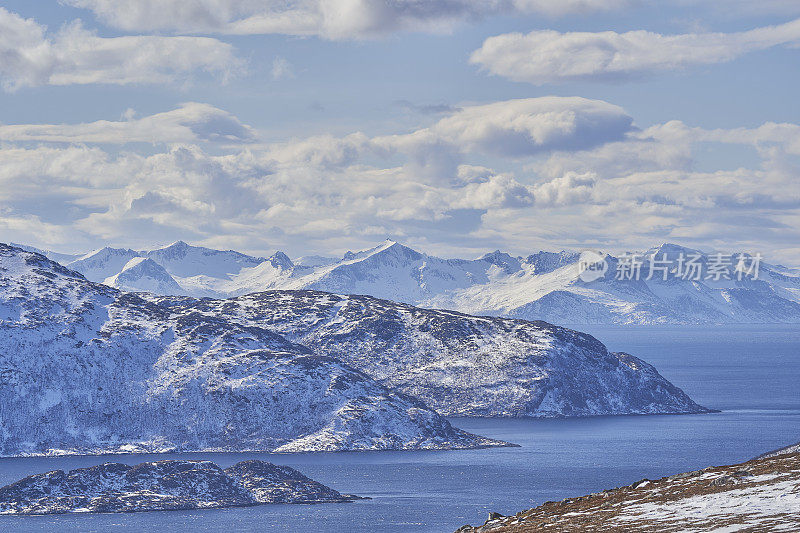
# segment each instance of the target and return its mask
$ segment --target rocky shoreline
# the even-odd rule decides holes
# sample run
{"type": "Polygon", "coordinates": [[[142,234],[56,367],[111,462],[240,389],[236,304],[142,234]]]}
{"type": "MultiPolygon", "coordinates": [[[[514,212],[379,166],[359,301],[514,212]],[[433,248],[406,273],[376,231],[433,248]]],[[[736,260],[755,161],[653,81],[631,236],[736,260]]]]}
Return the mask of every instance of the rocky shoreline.
{"type": "Polygon", "coordinates": [[[209,461],[185,460],[166,460],[153,462],[145,462],[134,466],[118,463],[107,463],[66,472],[59,470],[29,476],[0,489],[0,515],[37,515],[75,513],[112,513],[240,507],[280,503],[289,504],[336,503],[350,502],[366,498],[341,493],[309,478],[293,468],[256,460],[243,461],[225,469],[209,461]]]}

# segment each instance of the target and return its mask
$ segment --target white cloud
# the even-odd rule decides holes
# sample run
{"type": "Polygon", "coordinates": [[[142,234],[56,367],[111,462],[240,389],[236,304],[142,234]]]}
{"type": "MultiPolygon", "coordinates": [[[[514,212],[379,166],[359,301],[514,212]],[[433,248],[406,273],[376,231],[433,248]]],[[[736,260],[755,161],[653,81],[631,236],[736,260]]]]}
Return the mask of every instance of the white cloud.
{"type": "Polygon", "coordinates": [[[580,32],[535,31],[527,34],[516,33],[504,34],[486,39],[481,48],[472,53],[470,61],[481,66],[489,72],[516,81],[533,83],[538,85],[579,80],[610,81],[699,65],[727,62],[746,53],[782,45],[797,45],[800,41],[800,19],[782,25],[765,27],[738,33],[708,33],[665,35],[641,30],[621,33],[611,31],[594,33],[580,32]]]}
{"type": "Polygon", "coordinates": [[[699,129],[695,130],[698,140],[736,144],[752,145],[758,148],[767,148],[774,145],[780,145],[788,154],[800,155],[800,126],[795,124],[768,122],[756,128],[719,129],[707,131],[699,129]]]}
{"type": "Polygon", "coordinates": [[[602,101],[573,97],[542,97],[504,101],[483,105],[465,106],[432,125],[409,134],[378,137],[371,140],[371,147],[380,147],[391,153],[398,152],[408,156],[407,171],[429,180],[445,180],[460,179],[458,169],[467,154],[477,154],[516,159],[528,158],[539,154],[566,151],[585,150],[622,139],[633,130],[632,119],[622,108],[602,101]]]}
{"type": "Polygon", "coordinates": [[[291,64],[284,58],[280,57],[276,57],[273,61],[271,73],[273,79],[276,80],[285,79],[294,77],[294,70],[291,64]]]}
{"type": "Polygon", "coordinates": [[[5,242],[16,242],[26,239],[30,239],[31,235],[36,235],[39,243],[53,246],[62,245],[72,232],[68,228],[52,224],[43,223],[38,217],[30,215],[15,215],[5,210],[0,209],[0,228],[5,242]]]}
{"type": "Polygon", "coordinates": [[[597,181],[597,177],[591,172],[580,174],[573,172],[568,172],[561,176],[556,178],[548,182],[538,185],[534,190],[535,199],[538,206],[549,206],[566,205],[584,203],[591,198],[593,188],[597,181]]]}
{"type": "Polygon", "coordinates": [[[492,175],[480,183],[471,183],[458,191],[457,198],[450,207],[486,210],[500,208],[519,208],[531,206],[534,202],[534,194],[530,187],[522,184],[512,177],[507,175],[492,175]]]}
{"type": "Polygon", "coordinates": [[[198,37],[125,36],[112,38],[103,38],[84,28],[78,20],[49,36],[45,27],[0,7],[0,83],[7,91],[26,86],[89,84],[138,84],[165,83],[185,78],[197,71],[204,71],[224,78],[242,68],[242,62],[235,58],[232,46],[212,38],[198,37]]]}
{"type": "Polygon", "coordinates": [[[457,146],[463,151],[479,151],[491,154],[514,157],[523,157],[556,150],[583,150],[623,138],[632,128],[632,118],[621,108],[606,102],[575,97],[541,97],[506,101],[483,105],[467,107],[441,120],[430,128],[413,134],[422,137],[431,134],[436,138],[457,146]]]}
{"type": "Polygon", "coordinates": [[[564,15],[572,13],[583,13],[595,11],[614,10],[632,6],[638,4],[639,0],[513,0],[514,7],[521,12],[536,13],[542,13],[552,15],[564,15]]]}
{"type": "Polygon", "coordinates": [[[755,15],[774,14],[787,15],[800,14],[800,4],[795,0],[761,0],[757,1],[749,0],[726,0],[722,2],[715,2],[709,3],[708,0],[674,0],[683,7],[690,6],[710,6],[716,11],[726,16],[737,15],[751,16],[755,15]]]}
{"type": "Polygon", "coordinates": [[[398,31],[415,31],[438,32],[448,31],[460,22],[494,14],[539,13],[554,15],[617,8],[631,4],[630,0],[322,0],[296,0],[289,2],[282,0],[129,0],[122,2],[115,0],[61,0],[64,4],[92,10],[102,21],[119,28],[130,31],[171,30],[181,32],[214,32],[236,34],[268,34],[315,35],[332,39],[354,39],[375,37],[398,31]]]}
{"type": "Polygon", "coordinates": [[[135,142],[156,143],[193,143],[204,142],[241,143],[253,141],[256,135],[253,129],[243,124],[233,115],[210,105],[190,102],[181,105],[178,109],[137,119],[133,118],[133,110],[127,110],[124,115],[128,120],[118,121],[109,121],[105,120],[75,125],[0,125],[0,140],[6,141],[68,142],[77,143],[105,143],[122,144],[135,142]]]}
{"type": "MultiPolygon", "coordinates": [[[[539,112],[559,108],[542,102],[515,101],[468,107],[412,134],[376,137],[355,133],[344,137],[322,136],[273,144],[213,145],[213,154],[196,146],[178,144],[160,152],[144,154],[82,145],[0,146],[0,232],[19,241],[52,246],[57,238],[91,247],[107,242],[128,246],[145,246],[181,238],[213,245],[256,250],[288,247],[288,252],[327,251],[364,246],[390,235],[415,243],[438,241],[451,249],[458,244],[525,251],[566,246],[641,247],[669,239],[696,246],[750,249],[789,258],[800,237],[800,199],[798,158],[793,151],[798,125],[768,124],[751,129],[705,130],[674,121],[641,130],[630,129],[630,118],[621,109],[590,101],[578,101],[573,113],[579,117],[593,117],[589,131],[570,120],[542,120],[539,112]],[[745,168],[711,171],[695,170],[697,153],[709,143],[750,146],[761,163],[745,168]],[[448,150],[451,166],[427,167],[427,175],[411,164],[418,155],[408,143],[421,139],[448,150]],[[521,149],[496,151],[494,139],[522,135],[521,149]],[[494,119],[512,111],[519,121],[494,119]],[[500,171],[490,168],[499,162],[513,168],[500,171]],[[495,129],[508,121],[509,132],[495,129]],[[565,131],[584,141],[568,140],[565,131]],[[581,108],[601,113],[582,115],[581,108]],[[601,131],[612,131],[605,143],[601,131]],[[607,127],[618,122],[628,128],[607,127]]],[[[145,131],[154,123],[186,136],[181,110],[139,119],[145,131]]],[[[91,124],[80,126],[82,135],[95,134],[91,124]]]]}

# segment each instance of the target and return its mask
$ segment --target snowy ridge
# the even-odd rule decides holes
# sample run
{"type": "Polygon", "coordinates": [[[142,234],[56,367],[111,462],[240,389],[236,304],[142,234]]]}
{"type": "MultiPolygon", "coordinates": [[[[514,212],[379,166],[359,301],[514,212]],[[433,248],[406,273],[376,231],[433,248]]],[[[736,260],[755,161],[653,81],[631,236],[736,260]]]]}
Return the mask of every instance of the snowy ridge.
{"type": "Polygon", "coordinates": [[[445,416],[528,417],[553,417],[628,414],[695,413],[707,412],[645,362],[628,354],[608,352],[603,344],[591,336],[545,323],[488,317],[476,317],[450,311],[430,310],[364,296],[345,296],[313,291],[270,291],[224,300],[165,297],[149,297],[156,303],[176,313],[195,313],[222,318],[239,326],[266,328],[296,343],[312,347],[316,353],[334,357],[379,380],[382,384],[419,398],[445,416]]]}
{"type": "MultiPolygon", "coordinates": [[[[339,260],[314,256],[293,261],[281,251],[268,258],[258,258],[231,251],[217,251],[180,242],[163,249],[138,252],[130,250],[105,248],[74,261],[64,260],[64,264],[96,282],[114,279],[133,257],[147,257],[160,265],[178,286],[168,283],[162,288],[147,278],[125,285],[130,290],[152,291],[160,294],[223,298],[274,289],[315,290],[345,294],[362,294],[429,308],[446,308],[472,314],[502,316],[569,324],[800,323],[800,273],[794,269],[762,263],[758,280],[661,279],[658,275],[647,281],[649,267],[643,266],[640,280],[616,280],[613,274],[620,260],[615,256],[606,256],[612,274],[591,282],[581,281],[578,252],[540,252],[524,257],[515,257],[497,250],[474,260],[439,258],[418,252],[397,242],[388,240],[374,248],[359,252],[348,252],[339,260]]],[[[676,245],[666,244],[643,253],[645,257],[666,255],[673,259],[680,253],[696,252],[676,245]]],[[[710,254],[703,254],[701,263],[708,264],[710,254]]]]}
{"type": "Polygon", "coordinates": [[[0,456],[39,454],[212,450],[331,451],[381,449],[441,449],[504,445],[500,442],[460,431],[417,399],[388,389],[363,373],[333,358],[312,354],[309,349],[263,328],[234,324],[223,317],[159,306],[137,295],[92,282],[42,256],[0,244],[0,456]]]}
{"type": "Polygon", "coordinates": [[[160,294],[181,294],[183,290],[161,265],[148,258],[135,257],[124,266],[121,272],[105,280],[104,284],[127,291],[142,291],[160,294]]]}

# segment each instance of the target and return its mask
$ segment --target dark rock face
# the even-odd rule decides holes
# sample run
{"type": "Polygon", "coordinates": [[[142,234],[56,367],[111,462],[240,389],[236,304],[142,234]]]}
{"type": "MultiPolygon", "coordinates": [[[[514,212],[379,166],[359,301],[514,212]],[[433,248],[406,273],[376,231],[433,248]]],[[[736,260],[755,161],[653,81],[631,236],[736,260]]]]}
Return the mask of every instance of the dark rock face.
{"type": "Polygon", "coordinates": [[[167,460],[155,462],[148,462],[133,466],[117,463],[105,463],[97,466],[64,472],[59,470],[30,476],[0,489],[0,514],[21,514],[25,515],[88,512],[127,512],[235,507],[274,503],[328,503],[349,502],[362,498],[342,494],[305,476],[292,468],[256,460],[244,461],[224,470],[210,461],[167,460]]]}

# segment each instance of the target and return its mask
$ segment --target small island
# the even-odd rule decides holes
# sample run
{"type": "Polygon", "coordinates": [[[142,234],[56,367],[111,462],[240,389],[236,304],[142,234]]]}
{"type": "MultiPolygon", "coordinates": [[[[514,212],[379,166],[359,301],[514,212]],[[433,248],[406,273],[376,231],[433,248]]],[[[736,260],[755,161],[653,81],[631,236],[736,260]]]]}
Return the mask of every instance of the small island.
{"type": "Polygon", "coordinates": [[[257,460],[243,461],[225,469],[210,461],[190,460],[165,460],[153,462],[145,462],[134,466],[118,463],[106,463],[91,467],[72,470],[66,473],[60,470],[30,476],[0,489],[0,514],[31,515],[70,513],[111,513],[239,507],[278,503],[333,503],[350,502],[365,498],[341,493],[309,478],[292,468],[257,460]]]}

